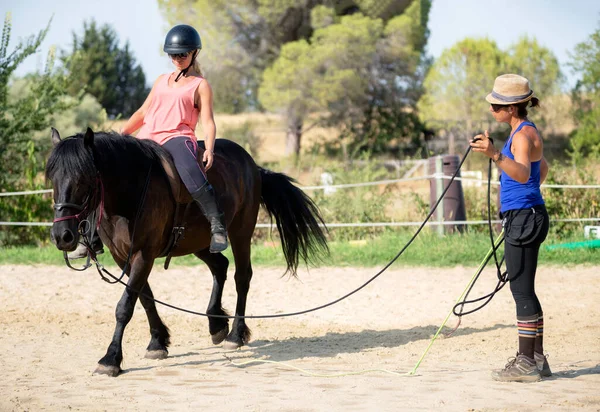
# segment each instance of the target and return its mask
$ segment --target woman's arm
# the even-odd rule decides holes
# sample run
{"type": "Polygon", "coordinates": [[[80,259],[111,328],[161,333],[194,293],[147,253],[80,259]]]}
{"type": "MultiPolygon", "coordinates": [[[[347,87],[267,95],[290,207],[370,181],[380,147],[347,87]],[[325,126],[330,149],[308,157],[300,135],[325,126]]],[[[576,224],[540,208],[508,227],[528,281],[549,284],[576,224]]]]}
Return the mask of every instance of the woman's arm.
{"type": "Polygon", "coordinates": [[[213,158],[216,135],[216,128],[213,111],[213,96],[212,89],[208,81],[203,80],[198,87],[198,93],[200,100],[200,118],[204,134],[205,150],[203,158],[206,170],[210,169],[213,163],[213,158]]]}
{"type": "Polygon", "coordinates": [[[546,157],[542,157],[540,167],[540,184],[542,184],[545,180],[547,176],[549,170],[549,166],[545,158],[546,157]]]}
{"type": "Polygon", "coordinates": [[[529,178],[531,170],[530,156],[532,144],[526,134],[522,132],[518,132],[513,136],[512,145],[514,152],[514,160],[504,156],[500,150],[496,149],[490,139],[487,130],[483,133],[474,137],[470,144],[473,151],[479,152],[492,159],[496,165],[513,179],[521,183],[526,183],[529,178]]]}
{"type": "Polygon", "coordinates": [[[161,79],[162,75],[157,78],[157,79],[153,85],[152,89],[142,105],[127,121],[121,130],[121,134],[126,135],[130,135],[139,129],[143,124],[144,118],[150,104],[152,100],[154,89],[159,80],[161,79]]]}
{"type": "Polygon", "coordinates": [[[502,155],[500,151],[494,148],[495,151],[491,157],[498,167],[503,170],[506,174],[519,183],[526,183],[529,179],[531,172],[531,163],[530,158],[532,146],[531,142],[525,133],[519,132],[513,135],[512,144],[514,159],[513,160],[502,155]]]}

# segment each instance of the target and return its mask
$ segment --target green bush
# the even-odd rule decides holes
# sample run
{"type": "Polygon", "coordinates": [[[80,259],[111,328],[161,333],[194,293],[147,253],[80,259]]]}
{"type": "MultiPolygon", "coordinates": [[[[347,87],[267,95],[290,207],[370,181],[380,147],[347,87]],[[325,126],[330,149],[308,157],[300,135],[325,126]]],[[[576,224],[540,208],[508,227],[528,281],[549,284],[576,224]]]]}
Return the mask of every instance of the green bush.
{"type": "MultiPolygon", "coordinates": [[[[317,190],[309,194],[319,207],[326,223],[361,223],[384,222],[389,221],[386,212],[394,193],[394,186],[388,185],[368,186],[336,189],[335,191],[317,190]]],[[[364,165],[352,164],[332,164],[326,171],[332,179],[330,184],[336,185],[377,181],[389,178],[388,173],[385,169],[380,167],[374,162],[369,162],[364,165]]],[[[330,230],[330,240],[347,240],[369,238],[379,235],[391,229],[384,227],[343,227],[330,230]]],[[[320,181],[316,185],[320,185],[324,182],[320,181]]]]}
{"type": "MultiPolygon", "coordinates": [[[[575,219],[595,217],[600,216],[600,191],[596,189],[552,188],[544,188],[543,193],[550,218],[575,219]]],[[[576,167],[565,165],[552,165],[545,183],[561,185],[598,185],[598,162],[589,159],[576,167]]],[[[591,223],[557,222],[551,224],[551,235],[560,238],[567,238],[577,232],[581,233],[584,226],[591,223]]]]}

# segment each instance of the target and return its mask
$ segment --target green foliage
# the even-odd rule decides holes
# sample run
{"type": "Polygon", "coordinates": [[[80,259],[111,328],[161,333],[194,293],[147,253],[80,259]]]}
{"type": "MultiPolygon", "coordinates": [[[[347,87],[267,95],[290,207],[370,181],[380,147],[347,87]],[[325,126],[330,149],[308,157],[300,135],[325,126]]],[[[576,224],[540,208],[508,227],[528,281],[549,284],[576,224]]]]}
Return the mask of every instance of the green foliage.
{"type": "MultiPolygon", "coordinates": [[[[53,216],[51,204],[51,196],[47,194],[33,194],[20,196],[2,197],[0,204],[0,221],[25,222],[47,222],[52,220],[53,216]]],[[[47,243],[49,239],[49,228],[37,226],[0,226],[0,246],[5,247],[9,245],[15,246],[47,243]]],[[[43,182],[39,178],[39,164],[36,158],[36,151],[34,141],[29,141],[26,145],[27,154],[24,163],[24,181],[21,185],[30,190],[39,190],[45,188],[43,182]]]]}
{"type": "Polygon", "coordinates": [[[575,73],[581,76],[573,91],[574,113],[577,128],[574,133],[571,140],[572,148],[572,157],[577,161],[589,154],[600,155],[600,27],[584,42],[577,45],[574,52],[571,56],[572,60],[570,65],[575,73]]]}
{"type": "MultiPolygon", "coordinates": [[[[488,210],[487,183],[484,187],[463,187],[464,198],[465,202],[466,215],[468,220],[479,220],[488,221],[488,210]]],[[[491,209],[490,214],[492,220],[498,219],[499,213],[498,192],[498,187],[493,185],[492,186],[490,196],[490,203],[489,205],[491,209]]],[[[488,233],[488,225],[471,225],[466,229],[470,232],[477,232],[488,233]]],[[[487,180],[487,175],[483,178],[487,180]]]]}
{"type": "Polygon", "coordinates": [[[143,103],[149,91],[146,85],[146,79],[141,66],[137,64],[127,42],[123,48],[119,48],[119,42],[116,32],[108,24],[98,27],[93,19],[90,23],[84,21],[84,31],[81,37],[74,33],[72,48],[69,54],[64,54],[62,58],[70,74],[70,82],[68,90],[72,96],[76,96],[83,90],[95,97],[111,117],[122,116],[127,117],[134,113],[143,103]]]}
{"type": "MultiPolygon", "coordinates": [[[[598,190],[580,189],[544,188],[543,193],[550,217],[577,219],[593,217],[600,215],[600,194],[598,190]]],[[[599,180],[597,159],[587,159],[576,167],[561,165],[552,165],[545,183],[560,185],[597,185],[599,180]]],[[[583,231],[583,224],[553,223],[550,228],[552,235],[560,239],[571,236],[575,233],[583,231]]]]}
{"type": "Polygon", "coordinates": [[[376,51],[366,65],[364,77],[369,81],[359,99],[346,99],[329,108],[331,114],[330,123],[341,128],[342,143],[351,154],[363,151],[374,153],[383,153],[394,149],[406,154],[413,154],[421,147],[422,129],[421,123],[414,113],[416,104],[422,92],[422,78],[429,61],[424,57],[423,50],[428,38],[427,22],[431,1],[413,1],[402,14],[394,16],[387,20],[383,31],[376,44],[376,51]]]}
{"type": "Polygon", "coordinates": [[[546,110],[546,97],[555,96],[560,93],[562,85],[564,81],[558,60],[551,50],[540,45],[535,38],[522,37],[517,43],[509,47],[508,51],[507,62],[508,71],[512,73],[517,73],[522,75],[528,79],[537,96],[541,102],[541,110],[536,110],[535,122],[537,127],[543,130],[556,128],[563,119],[562,115],[558,118],[550,112],[546,110]]]}
{"type": "Polygon", "coordinates": [[[23,42],[19,43],[12,52],[8,52],[11,29],[10,15],[6,16],[0,46],[0,187],[8,190],[18,188],[23,188],[26,183],[22,177],[27,164],[22,159],[27,159],[28,151],[27,144],[35,131],[45,130],[49,132],[52,116],[62,112],[72,105],[64,100],[65,90],[67,83],[67,78],[62,74],[54,70],[54,52],[50,51],[44,72],[40,74],[30,75],[28,79],[30,83],[29,89],[34,92],[22,95],[10,96],[10,83],[11,75],[23,60],[37,51],[49,28],[49,25],[36,36],[32,36],[23,42]]]}
{"type": "Polygon", "coordinates": [[[359,99],[368,84],[362,75],[375,50],[375,46],[382,29],[381,21],[359,15],[345,16],[340,23],[316,30],[311,43],[302,40],[285,44],[282,48],[279,57],[272,66],[265,70],[259,94],[260,100],[265,107],[273,112],[282,111],[289,117],[295,119],[304,119],[309,113],[326,110],[343,99],[359,99]]]}
{"type": "Polygon", "coordinates": [[[449,49],[445,50],[434,64],[425,79],[424,86],[426,91],[418,104],[420,116],[425,121],[454,120],[471,122],[482,118],[488,110],[489,105],[484,98],[491,89],[495,78],[506,71],[506,54],[499,49],[494,41],[487,39],[468,39],[459,42],[449,49]]]}
{"type": "MultiPolygon", "coordinates": [[[[62,135],[69,136],[86,129],[88,126],[94,129],[98,129],[102,127],[107,123],[108,119],[107,113],[97,100],[89,94],[83,94],[82,96],[74,97],[67,95],[62,96],[60,100],[67,108],[59,113],[51,116],[50,124],[58,130],[60,130],[62,135]]],[[[34,92],[33,89],[36,85],[35,76],[26,76],[28,77],[14,79],[9,88],[9,102],[15,102],[24,97],[28,97],[34,92]]],[[[42,153],[45,153],[50,147],[49,130],[45,129],[40,131],[35,132],[31,136],[42,153]]]]}
{"type": "MultiPolygon", "coordinates": [[[[393,186],[366,186],[350,188],[338,189],[331,193],[321,190],[314,191],[311,196],[319,208],[326,223],[363,223],[384,222],[390,219],[385,215],[394,191],[393,186]]],[[[333,185],[376,181],[387,178],[387,171],[375,164],[367,162],[363,165],[352,164],[344,165],[332,165],[326,169],[331,176],[333,185]]],[[[330,230],[330,239],[334,241],[339,240],[347,240],[371,238],[391,229],[383,227],[352,227],[348,228],[337,228],[330,230]]]]}
{"type": "Polygon", "coordinates": [[[334,23],[336,18],[335,11],[332,7],[328,7],[323,5],[319,5],[311,10],[311,25],[314,30],[324,28],[334,23]]]}
{"type": "Polygon", "coordinates": [[[527,78],[534,89],[536,95],[543,102],[545,97],[554,95],[560,92],[560,87],[563,81],[563,77],[558,60],[551,50],[540,45],[536,39],[525,36],[519,39],[517,43],[509,47],[507,51],[507,67],[509,72],[520,74],[527,78]]]}
{"type": "MultiPolygon", "coordinates": [[[[387,20],[365,16],[359,13],[343,17],[333,24],[318,24],[309,42],[302,40],[284,45],[279,56],[272,65],[264,71],[258,98],[265,108],[272,111],[285,113],[288,119],[288,130],[296,132],[296,150],[300,147],[300,140],[305,118],[312,113],[327,113],[319,121],[325,124],[341,127],[343,137],[350,142],[353,151],[368,150],[372,152],[383,151],[392,139],[413,142],[420,132],[420,122],[406,110],[415,104],[421,91],[418,86],[422,53],[427,37],[427,18],[430,2],[414,1],[402,14],[387,20]]],[[[327,17],[325,9],[315,9],[315,15],[320,13],[327,17]]]]}

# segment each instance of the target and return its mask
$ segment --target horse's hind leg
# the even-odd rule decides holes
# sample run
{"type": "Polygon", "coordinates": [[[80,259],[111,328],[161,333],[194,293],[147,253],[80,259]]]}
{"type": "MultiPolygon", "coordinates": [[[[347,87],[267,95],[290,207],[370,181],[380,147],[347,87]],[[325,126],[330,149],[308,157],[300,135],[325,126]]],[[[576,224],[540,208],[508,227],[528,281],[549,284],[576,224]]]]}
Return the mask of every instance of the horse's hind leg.
{"type": "MultiPolygon", "coordinates": [[[[236,311],[235,316],[245,316],[247,296],[249,289],[250,283],[253,273],[250,258],[250,253],[251,241],[250,237],[242,236],[234,237],[230,236],[231,244],[235,262],[235,279],[237,295],[236,311]]],[[[246,323],[244,318],[235,317],[231,332],[227,337],[224,347],[228,349],[236,349],[248,343],[251,337],[251,332],[246,323]]]]}
{"type": "MultiPolygon", "coordinates": [[[[228,259],[220,253],[210,253],[208,249],[205,249],[194,254],[207,264],[213,276],[213,286],[211,295],[207,310],[207,314],[212,315],[227,315],[226,311],[222,308],[222,297],[224,286],[227,276],[227,271],[229,263],[228,259]]],[[[227,318],[209,317],[209,330],[213,344],[221,344],[229,332],[229,322],[227,318]]]]}
{"type": "Polygon", "coordinates": [[[151,359],[165,359],[168,355],[168,347],[170,343],[170,335],[169,330],[164,324],[158,314],[151,289],[149,283],[146,284],[139,297],[144,308],[149,322],[151,338],[145,357],[151,359]]]}

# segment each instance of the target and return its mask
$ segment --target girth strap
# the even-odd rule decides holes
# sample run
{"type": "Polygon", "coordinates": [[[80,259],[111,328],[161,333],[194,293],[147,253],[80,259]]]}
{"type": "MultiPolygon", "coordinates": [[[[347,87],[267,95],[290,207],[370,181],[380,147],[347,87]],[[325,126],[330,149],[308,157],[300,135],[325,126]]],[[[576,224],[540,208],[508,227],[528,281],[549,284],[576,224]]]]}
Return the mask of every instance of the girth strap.
{"type": "Polygon", "coordinates": [[[189,209],[193,202],[185,203],[186,204],[177,203],[173,222],[173,228],[166,246],[159,256],[160,257],[167,256],[164,265],[164,269],[167,270],[169,266],[173,251],[177,248],[180,239],[184,237],[185,227],[185,222],[189,209]],[[180,212],[183,207],[183,213],[180,212]]]}

